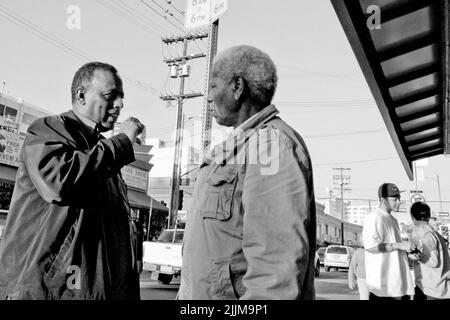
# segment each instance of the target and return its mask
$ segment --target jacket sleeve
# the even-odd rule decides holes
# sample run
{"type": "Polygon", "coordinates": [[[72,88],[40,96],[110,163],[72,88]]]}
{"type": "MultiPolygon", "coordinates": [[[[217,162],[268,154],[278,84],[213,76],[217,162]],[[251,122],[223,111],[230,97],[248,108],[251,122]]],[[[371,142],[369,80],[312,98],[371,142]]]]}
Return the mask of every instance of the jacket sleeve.
{"type": "MultiPolygon", "coordinates": [[[[260,158],[257,164],[248,163],[244,181],[242,200],[244,209],[243,228],[243,250],[247,263],[247,271],[243,278],[243,283],[246,288],[246,293],[240,299],[297,299],[302,293],[302,289],[307,281],[308,268],[311,264],[310,257],[310,239],[315,237],[315,219],[311,219],[310,214],[313,195],[312,178],[309,156],[301,150],[298,154],[291,141],[281,135],[280,138],[259,144],[259,156],[263,158],[262,154],[270,143],[271,161],[270,166],[264,166],[260,158]]],[[[315,288],[310,288],[313,293],[315,288]]]]}
{"type": "Polygon", "coordinates": [[[54,116],[36,121],[30,126],[22,151],[22,158],[32,182],[43,199],[48,202],[66,206],[74,201],[81,201],[79,194],[96,194],[95,190],[96,184],[94,183],[98,177],[105,177],[112,172],[116,172],[123,166],[135,160],[131,142],[125,134],[120,134],[108,139],[101,139],[92,149],[84,150],[79,148],[65,128],[62,119],[54,116]]]}

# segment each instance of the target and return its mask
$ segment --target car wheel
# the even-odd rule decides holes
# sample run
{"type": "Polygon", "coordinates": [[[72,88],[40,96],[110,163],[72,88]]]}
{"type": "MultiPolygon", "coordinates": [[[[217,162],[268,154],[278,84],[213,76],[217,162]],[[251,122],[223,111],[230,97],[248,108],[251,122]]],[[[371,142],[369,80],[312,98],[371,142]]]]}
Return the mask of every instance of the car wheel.
{"type": "Polygon", "coordinates": [[[327,266],[325,266],[325,270],[326,272],[330,272],[330,270],[331,268],[327,266]]]}
{"type": "Polygon", "coordinates": [[[173,275],[167,274],[159,274],[158,281],[159,281],[165,285],[171,284],[170,283],[173,277],[173,275]]]}
{"type": "Polygon", "coordinates": [[[316,263],[315,271],[315,275],[317,278],[320,274],[320,263],[316,263]]]}

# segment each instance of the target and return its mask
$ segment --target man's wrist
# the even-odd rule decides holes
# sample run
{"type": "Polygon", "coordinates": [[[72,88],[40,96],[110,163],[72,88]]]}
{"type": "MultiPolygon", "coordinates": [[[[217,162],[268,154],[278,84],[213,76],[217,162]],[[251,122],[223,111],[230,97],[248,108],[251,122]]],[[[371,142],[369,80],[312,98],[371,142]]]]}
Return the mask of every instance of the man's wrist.
{"type": "Polygon", "coordinates": [[[391,247],[392,250],[390,251],[394,251],[398,249],[398,247],[397,243],[393,243],[392,242],[391,247]]]}

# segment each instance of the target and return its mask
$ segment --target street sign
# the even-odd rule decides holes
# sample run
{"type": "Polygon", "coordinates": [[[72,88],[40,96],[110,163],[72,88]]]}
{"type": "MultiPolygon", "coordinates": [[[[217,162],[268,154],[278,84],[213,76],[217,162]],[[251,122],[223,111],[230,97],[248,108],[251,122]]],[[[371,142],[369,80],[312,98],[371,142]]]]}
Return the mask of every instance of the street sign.
{"type": "Polygon", "coordinates": [[[412,190],[410,193],[410,197],[411,203],[413,203],[421,201],[421,202],[425,202],[425,198],[422,192],[420,192],[420,190],[412,190]],[[415,192],[415,191],[419,191],[419,192],[415,192]]]}
{"type": "Polygon", "coordinates": [[[187,0],[186,3],[185,26],[187,30],[205,27],[212,23],[221,17],[225,12],[228,8],[228,0],[187,0]]]}
{"type": "Polygon", "coordinates": [[[440,217],[449,217],[449,212],[438,212],[437,216],[440,217]]]}
{"type": "Polygon", "coordinates": [[[228,0],[212,0],[211,11],[211,23],[216,21],[218,19],[225,13],[228,8],[228,0]]]}

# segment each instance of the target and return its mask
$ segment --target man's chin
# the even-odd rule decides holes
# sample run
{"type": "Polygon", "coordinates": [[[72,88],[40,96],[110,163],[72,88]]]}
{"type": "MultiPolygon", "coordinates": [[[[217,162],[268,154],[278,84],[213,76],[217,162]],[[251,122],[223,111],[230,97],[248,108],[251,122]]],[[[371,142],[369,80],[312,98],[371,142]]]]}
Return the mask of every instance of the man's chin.
{"type": "Polygon", "coordinates": [[[215,117],[216,123],[221,126],[229,127],[233,125],[231,124],[229,119],[227,119],[219,118],[215,117]]]}
{"type": "Polygon", "coordinates": [[[113,122],[105,122],[101,123],[102,131],[104,132],[109,131],[114,129],[115,121],[113,122]]]}

